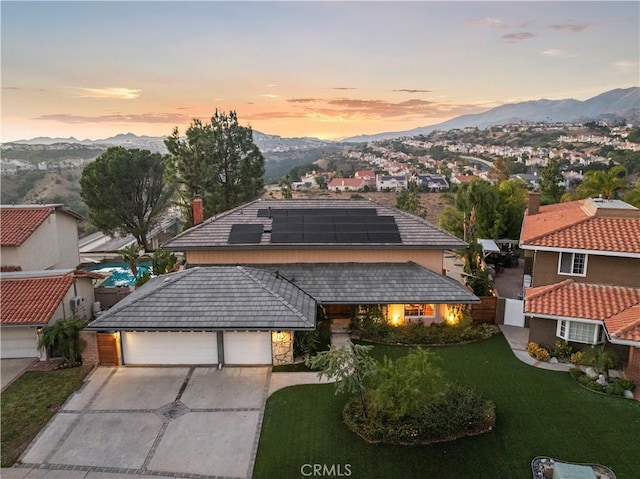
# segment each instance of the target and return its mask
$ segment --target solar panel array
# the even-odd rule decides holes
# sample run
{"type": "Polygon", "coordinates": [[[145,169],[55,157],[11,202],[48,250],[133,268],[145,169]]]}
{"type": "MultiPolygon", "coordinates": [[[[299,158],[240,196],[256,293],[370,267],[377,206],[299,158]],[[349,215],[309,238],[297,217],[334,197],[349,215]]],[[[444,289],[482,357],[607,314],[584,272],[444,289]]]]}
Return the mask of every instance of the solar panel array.
{"type": "Polygon", "coordinates": [[[260,243],[263,231],[263,224],[233,224],[228,239],[228,243],[232,244],[251,243],[260,243]]]}
{"type": "Polygon", "coordinates": [[[258,210],[258,216],[273,218],[271,238],[271,243],[401,243],[401,238],[394,216],[378,216],[375,208],[358,208],[354,209],[266,209],[258,210]]]}

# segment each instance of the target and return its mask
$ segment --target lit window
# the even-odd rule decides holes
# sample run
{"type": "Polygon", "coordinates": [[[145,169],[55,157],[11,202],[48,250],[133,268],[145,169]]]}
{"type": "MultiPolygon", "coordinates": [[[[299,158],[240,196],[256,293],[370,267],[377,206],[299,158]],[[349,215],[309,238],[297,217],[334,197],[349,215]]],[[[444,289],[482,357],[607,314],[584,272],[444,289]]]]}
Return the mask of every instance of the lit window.
{"type": "Polygon", "coordinates": [[[599,324],[593,323],[581,322],[565,320],[559,320],[557,328],[557,336],[566,340],[571,341],[589,344],[596,344],[604,342],[604,337],[599,324]]]}
{"type": "Polygon", "coordinates": [[[586,273],[586,255],[581,253],[564,253],[560,253],[559,268],[558,274],[575,275],[584,276],[586,273]]]}
{"type": "Polygon", "coordinates": [[[405,317],[435,317],[435,308],[433,304],[404,304],[404,313],[405,317]]]}

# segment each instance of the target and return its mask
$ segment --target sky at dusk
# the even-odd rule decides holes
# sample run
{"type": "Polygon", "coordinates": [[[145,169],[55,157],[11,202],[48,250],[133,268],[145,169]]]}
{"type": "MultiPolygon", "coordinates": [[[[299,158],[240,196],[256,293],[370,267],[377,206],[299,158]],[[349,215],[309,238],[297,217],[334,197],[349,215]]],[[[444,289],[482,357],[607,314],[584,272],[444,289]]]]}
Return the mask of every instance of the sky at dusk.
{"type": "Polygon", "coordinates": [[[194,118],[209,119],[215,110],[236,110],[240,123],[269,134],[337,139],[360,134],[402,130],[434,124],[463,114],[480,112],[505,103],[539,99],[588,98],[612,89],[640,85],[640,2],[616,2],[273,2],[1,2],[1,142],[43,136],[97,139],[128,132],[143,135],[169,135],[176,126],[182,134],[194,118]]]}

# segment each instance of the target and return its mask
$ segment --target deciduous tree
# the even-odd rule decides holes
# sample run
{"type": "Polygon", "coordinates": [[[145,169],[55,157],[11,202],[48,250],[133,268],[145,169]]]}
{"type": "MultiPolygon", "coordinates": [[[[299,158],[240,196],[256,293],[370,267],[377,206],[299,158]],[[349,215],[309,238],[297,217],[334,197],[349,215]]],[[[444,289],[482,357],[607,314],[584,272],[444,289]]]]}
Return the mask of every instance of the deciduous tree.
{"type": "Polygon", "coordinates": [[[147,235],[156,224],[170,202],[171,191],[164,182],[164,167],[161,155],[138,149],[126,149],[122,147],[112,147],[84,168],[80,181],[82,197],[89,209],[89,216],[93,224],[104,233],[117,232],[124,235],[132,234],[140,245],[146,249],[148,245],[147,235]]]}
{"type": "Polygon", "coordinates": [[[217,110],[208,124],[195,119],[186,132],[186,138],[181,138],[177,126],[165,142],[170,154],[167,163],[167,182],[175,186],[179,199],[179,205],[184,208],[189,225],[193,225],[192,202],[195,195],[200,195],[203,200],[205,215],[210,216],[237,206],[258,196],[262,190],[265,160],[261,152],[254,142],[251,127],[240,127],[235,110],[228,114],[217,110]]]}
{"type": "Polygon", "coordinates": [[[560,202],[565,189],[561,184],[564,179],[561,173],[560,164],[556,159],[550,159],[546,167],[541,170],[540,184],[541,202],[543,204],[551,204],[560,202]]]}

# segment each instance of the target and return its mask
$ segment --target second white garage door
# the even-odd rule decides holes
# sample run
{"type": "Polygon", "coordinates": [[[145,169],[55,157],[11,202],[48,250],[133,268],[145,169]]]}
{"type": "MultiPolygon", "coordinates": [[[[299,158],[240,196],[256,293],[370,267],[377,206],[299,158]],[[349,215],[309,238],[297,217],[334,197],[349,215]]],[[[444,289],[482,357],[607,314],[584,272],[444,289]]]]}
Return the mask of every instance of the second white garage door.
{"type": "Polygon", "coordinates": [[[235,365],[259,365],[272,364],[271,336],[271,332],[224,332],[224,355],[226,364],[235,365]]]}
{"type": "Polygon", "coordinates": [[[218,364],[216,332],[122,332],[123,359],[125,364],[154,365],[181,364],[218,364]]]}
{"type": "Polygon", "coordinates": [[[0,355],[3,359],[14,358],[20,358],[39,357],[40,355],[37,344],[38,340],[37,332],[35,327],[3,327],[1,333],[0,355]]]}

